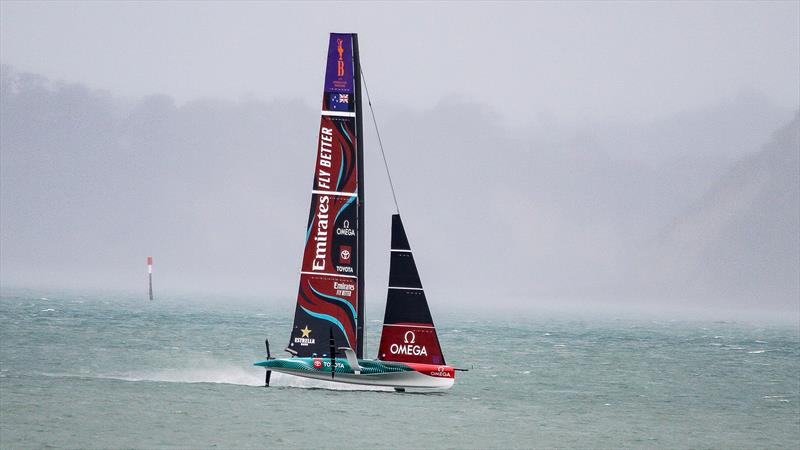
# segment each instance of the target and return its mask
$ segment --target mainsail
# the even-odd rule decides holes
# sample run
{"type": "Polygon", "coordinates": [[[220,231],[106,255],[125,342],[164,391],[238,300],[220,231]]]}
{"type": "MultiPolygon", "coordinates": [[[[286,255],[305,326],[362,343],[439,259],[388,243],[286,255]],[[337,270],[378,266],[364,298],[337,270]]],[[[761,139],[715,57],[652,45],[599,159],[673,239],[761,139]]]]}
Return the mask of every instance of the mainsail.
{"type": "Polygon", "coordinates": [[[356,350],[358,357],[362,357],[363,327],[363,187],[360,106],[360,72],[356,34],[341,34],[331,33],[330,37],[313,186],[294,322],[287,351],[296,356],[324,356],[330,351],[328,335],[332,331],[337,346],[346,346],[356,350]]]}
{"type": "Polygon", "coordinates": [[[399,213],[392,216],[392,224],[389,283],[384,322],[378,356],[378,360],[446,365],[427,302],[406,234],[399,213]]]}

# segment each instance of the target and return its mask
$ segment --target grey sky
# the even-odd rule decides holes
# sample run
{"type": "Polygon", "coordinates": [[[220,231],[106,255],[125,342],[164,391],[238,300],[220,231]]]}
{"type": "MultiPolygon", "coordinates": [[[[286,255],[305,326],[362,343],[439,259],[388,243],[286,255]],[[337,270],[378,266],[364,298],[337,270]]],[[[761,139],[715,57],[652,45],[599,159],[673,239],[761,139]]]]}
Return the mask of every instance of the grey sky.
{"type": "MultiPolygon", "coordinates": [[[[3,285],[141,289],[145,255],[155,255],[159,291],[250,292],[292,302],[306,224],[328,31],[358,31],[364,65],[410,240],[434,309],[456,302],[526,307],[552,301],[561,308],[566,300],[595,307],[603,301],[662,306],[697,305],[797,311],[800,286],[800,168],[799,157],[800,2],[424,3],[399,4],[337,3],[26,3],[0,2],[0,208],[0,267],[3,285]]],[[[391,197],[371,122],[365,121],[367,292],[376,315],[385,296],[391,197]]]]}
{"type": "Polygon", "coordinates": [[[250,95],[260,98],[299,97],[311,105],[317,104],[322,75],[318,65],[326,49],[321,44],[329,31],[360,32],[365,72],[377,100],[419,108],[430,107],[448,95],[460,95],[491,106],[513,125],[552,120],[609,120],[648,119],[727,99],[743,89],[760,90],[779,106],[793,109],[798,107],[800,68],[799,2],[731,2],[409,3],[347,3],[77,2],[2,2],[0,7],[0,60],[21,70],[39,73],[53,79],[81,82],[132,98],[160,92],[182,101],[203,97],[237,99],[250,95]]]}

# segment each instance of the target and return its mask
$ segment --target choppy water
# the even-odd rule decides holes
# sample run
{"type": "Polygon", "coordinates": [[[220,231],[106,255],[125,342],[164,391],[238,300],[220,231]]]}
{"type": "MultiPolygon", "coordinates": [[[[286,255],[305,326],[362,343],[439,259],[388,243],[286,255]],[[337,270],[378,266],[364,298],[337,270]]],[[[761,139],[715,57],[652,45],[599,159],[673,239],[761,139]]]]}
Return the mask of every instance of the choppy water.
{"type": "MultiPolygon", "coordinates": [[[[132,298],[5,291],[0,301],[0,447],[7,448],[78,447],[210,447],[233,448],[260,447],[470,447],[797,448],[800,438],[800,338],[796,327],[690,321],[523,319],[508,320],[437,317],[441,343],[450,364],[475,369],[458,377],[455,388],[440,394],[400,394],[386,391],[315,388],[325,384],[274,374],[272,388],[263,389],[263,370],[250,365],[263,356],[262,342],[268,331],[275,349],[285,342],[290,324],[291,304],[282,309],[223,305],[201,306],[186,298],[160,299],[153,303],[132,298]]],[[[379,324],[371,321],[369,337],[373,353],[379,324]]]]}

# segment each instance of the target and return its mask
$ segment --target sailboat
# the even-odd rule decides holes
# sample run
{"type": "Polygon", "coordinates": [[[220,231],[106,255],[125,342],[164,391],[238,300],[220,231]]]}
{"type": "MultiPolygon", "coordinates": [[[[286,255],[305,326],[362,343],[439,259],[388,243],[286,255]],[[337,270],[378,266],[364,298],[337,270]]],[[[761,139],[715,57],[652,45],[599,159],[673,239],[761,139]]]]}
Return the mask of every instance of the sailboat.
{"type": "Polygon", "coordinates": [[[322,107],[310,208],[293,326],[286,351],[292,355],[288,358],[272,359],[267,341],[267,359],[254,364],[266,368],[265,386],[269,386],[272,371],[303,377],[363,385],[392,387],[401,392],[407,388],[428,389],[447,389],[454,385],[456,369],[445,362],[423,288],[399,212],[392,217],[389,284],[382,334],[376,359],[365,359],[364,298],[364,180],[361,85],[362,81],[357,34],[330,33],[322,107]]]}

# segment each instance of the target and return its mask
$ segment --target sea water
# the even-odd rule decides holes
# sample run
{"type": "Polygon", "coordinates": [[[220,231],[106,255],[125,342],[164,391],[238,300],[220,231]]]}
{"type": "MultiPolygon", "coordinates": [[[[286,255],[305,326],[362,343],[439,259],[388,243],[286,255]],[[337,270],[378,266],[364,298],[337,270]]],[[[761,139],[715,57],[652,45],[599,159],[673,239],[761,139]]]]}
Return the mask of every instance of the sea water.
{"type": "MultiPolygon", "coordinates": [[[[160,298],[152,302],[140,297],[4,290],[0,303],[0,448],[130,448],[207,447],[230,448],[394,447],[427,448],[595,447],[614,448],[797,448],[800,441],[800,339],[797,326],[679,320],[550,317],[546,315],[484,318],[467,315],[436,317],[439,335],[448,363],[471,370],[458,373],[456,387],[442,393],[415,394],[339,385],[273,373],[271,388],[263,388],[264,370],[251,364],[264,357],[264,336],[271,337],[274,356],[287,341],[293,306],[277,307],[269,301],[257,307],[219,298],[199,303],[191,297],[160,298]]],[[[380,322],[368,320],[369,354],[376,352],[380,322]]]]}

